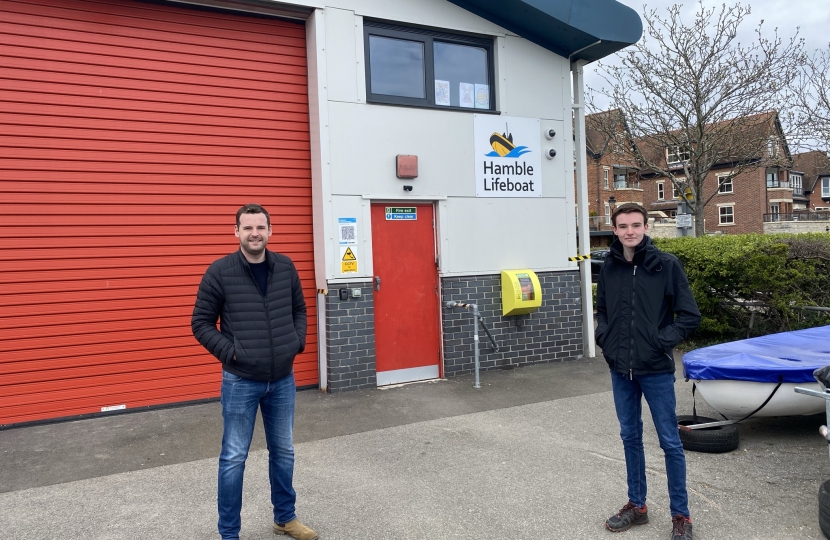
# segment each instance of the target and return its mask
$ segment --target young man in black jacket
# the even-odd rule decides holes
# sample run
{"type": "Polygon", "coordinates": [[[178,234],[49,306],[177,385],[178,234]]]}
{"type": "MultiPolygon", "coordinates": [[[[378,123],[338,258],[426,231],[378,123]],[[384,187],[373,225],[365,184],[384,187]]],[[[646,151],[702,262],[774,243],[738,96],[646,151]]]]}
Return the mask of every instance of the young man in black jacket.
{"type": "Polygon", "coordinates": [[[610,368],[615,408],[621,428],[628,484],[628,503],[604,524],[611,532],[619,532],[647,523],[645,454],[643,446],[642,397],[648,402],[661,447],[664,451],[673,528],[671,540],[692,540],[692,526],[688,505],[685,456],[679,436],[675,409],[676,405],[673,348],[699,325],[701,317],[681,264],[675,256],[658,250],[647,235],[648,221],[646,210],[638,204],[628,203],[616,208],[611,218],[616,237],[603,264],[597,287],[597,319],[596,339],[610,368]]]}
{"type": "Polygon", "coordinates": [[[238,540],[241,523],[242,488],[245,463],[252,438],[257,409],[261,408],[269,456],[269,475],[275,532],[302,540],[316,540],[317,534],[298,520],[295,514],[296,495],[293,486],[294,452],[292,438],[295,398],[294,357],[304,349],[307,329],[306,307],[297,270],[289,257],[266,250],[271,231],[270,216],[261,205],[249,204],[237,211],[235,233],[241,242],[239,250],[214,262],[205,273],[200,284],[192,318],[192,330],[197,340],[222,363],[221,401],[224,427],[218,477],[218,528],[223,540],[238,540]]]}

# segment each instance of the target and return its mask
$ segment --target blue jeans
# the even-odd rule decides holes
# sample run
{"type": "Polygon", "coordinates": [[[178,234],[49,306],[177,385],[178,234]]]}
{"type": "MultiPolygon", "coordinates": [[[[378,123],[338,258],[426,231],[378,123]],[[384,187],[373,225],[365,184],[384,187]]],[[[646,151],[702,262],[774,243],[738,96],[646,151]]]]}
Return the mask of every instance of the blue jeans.
{"type": "Polygon", "coordinates": [[[240,518],[245,464],[252,438],[258,407],[262,410],[263,421],[269,456],[269,476],[275,523],[286,523],[294,519],[296,495],[292,485],[294,461],[294,451],[292,440],[295,398],[295,380],[293,374],[271,382],[254,381],[242,378],[223,370],[221,393],[221,399],[224,428],[218,475],[218,530],[223,540],[237,540],[241,526],[240,518]]]}
{"type": "Polygon", "coordinates": [[[646,482],[645,454],[643,445],[642,398],[644,396],[650,408],[652,417],[658,436],[660,446],[664,451],[671,515],[681,515],[689,517],[688,500],[686,485],[686,464],[684,451],[679,438],[676,414],[676,399],[674,387],[675,378],[673,373],[634,376],[630,380],[625,375],[611,370],[613,393],[616,411],[621,429],[620,435],[623,442],[627,476],[629,500],[638,506],[643,506],[646,502],[647,489],[646,482]]]}

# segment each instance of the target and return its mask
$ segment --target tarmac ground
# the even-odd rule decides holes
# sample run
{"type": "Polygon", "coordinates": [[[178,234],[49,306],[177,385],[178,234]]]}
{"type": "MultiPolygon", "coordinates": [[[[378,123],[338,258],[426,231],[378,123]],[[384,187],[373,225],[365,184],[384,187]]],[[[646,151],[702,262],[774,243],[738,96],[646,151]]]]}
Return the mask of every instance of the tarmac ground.
{"type": "MultiPolygon", "coordinates": [[[[610,539],[602,523],[626,502],[625,469],[606,365],[600,357],[482,373],[482,389],[472,389],[473,376],[332,395],[310,390],[298,392],[295,422],[297,516],[320,533],[320,539],[610,539]]],[[[216,539],[216,470],[221,438],[221,413],[218,401],[200,404],[0,430],[0,530],[4,539],[216,539]]],[[[739,424],[740,448],[727,454],[686,453],[690,504],[696,539],[819,539],[817,496],[819,485],[830,477],[827,445],[817,433],[824,416],[751,419],[739,424]]],[[[250,540],[273,538],[264,440],[259,423],[247,464],[241,539],[250,540]]],[[[670,520],[662,454],[646,408],[644,414],[650,523],[624,533],[626,540],[669,538],[670,520]]],[[[678,414],[692,414],[691,384],[677,378],[678,414]]],[[[698,414],[716,415],[698,398],[698,414]]]]}

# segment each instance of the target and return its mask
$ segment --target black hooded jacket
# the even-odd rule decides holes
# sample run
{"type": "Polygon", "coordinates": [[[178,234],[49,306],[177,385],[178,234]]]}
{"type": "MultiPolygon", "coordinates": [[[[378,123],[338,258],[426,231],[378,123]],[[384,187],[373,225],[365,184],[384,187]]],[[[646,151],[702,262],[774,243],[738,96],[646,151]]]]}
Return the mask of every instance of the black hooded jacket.
{"type": "Polygon", "coordinates": [[[596,342],[602,349],[604,357],[612,370],[629,375],[672,373],[676,370],[671,350],[700,325],[701,316],[689,286],[688,280],[680,262],[675,256],[661,251],[646,236],[636,248],[632,263],[625,260],[622,244],[617,240],[612,243],[609,254],[604,261],[597,286],[597,319],[596,342]]]}
{"type": "Polygon", "coordinates": [[[256,283],[248,262],[239,250],[214,262],[205,273],[200,284],[191,322],[193,334],[204,347],[223,364],[225,370],[243,378],[261,381],[273,381],[288,375],[292,371],[294,357],[305,347],[307,324],[306,306],[297,270],[289,257],[266,250],[268,272],[266,295],[262,294],[256,283]],[[217,331],[217,318],[221,324],[217,331]]]}

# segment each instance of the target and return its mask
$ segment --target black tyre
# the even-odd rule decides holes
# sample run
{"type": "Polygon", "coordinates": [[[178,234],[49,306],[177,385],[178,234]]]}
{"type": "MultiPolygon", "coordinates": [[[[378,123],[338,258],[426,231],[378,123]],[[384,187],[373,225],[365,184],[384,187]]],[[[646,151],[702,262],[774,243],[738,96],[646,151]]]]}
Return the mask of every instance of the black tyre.
{"type": "Polygon", "coordinates": [[[821,484],[818,495],[819,511],[819,522],[820,528],[826,538],[830,539],[830,479],[821,484]]]}
{"type": "MultiPolygon", "coordinates": [[[[739,442],[739,435],[736,425],[724,425],[710,428],[698,429],[690,431],[679,429],[680,440],[685,450],[708,453],[723,453],[732,451],[738,448],[739,442]]],[[[697,416],[695,422],[692,415],[679,415],[677,418],[679,426],[686,426],[719,421],[712,418],[697,416]]]]}

